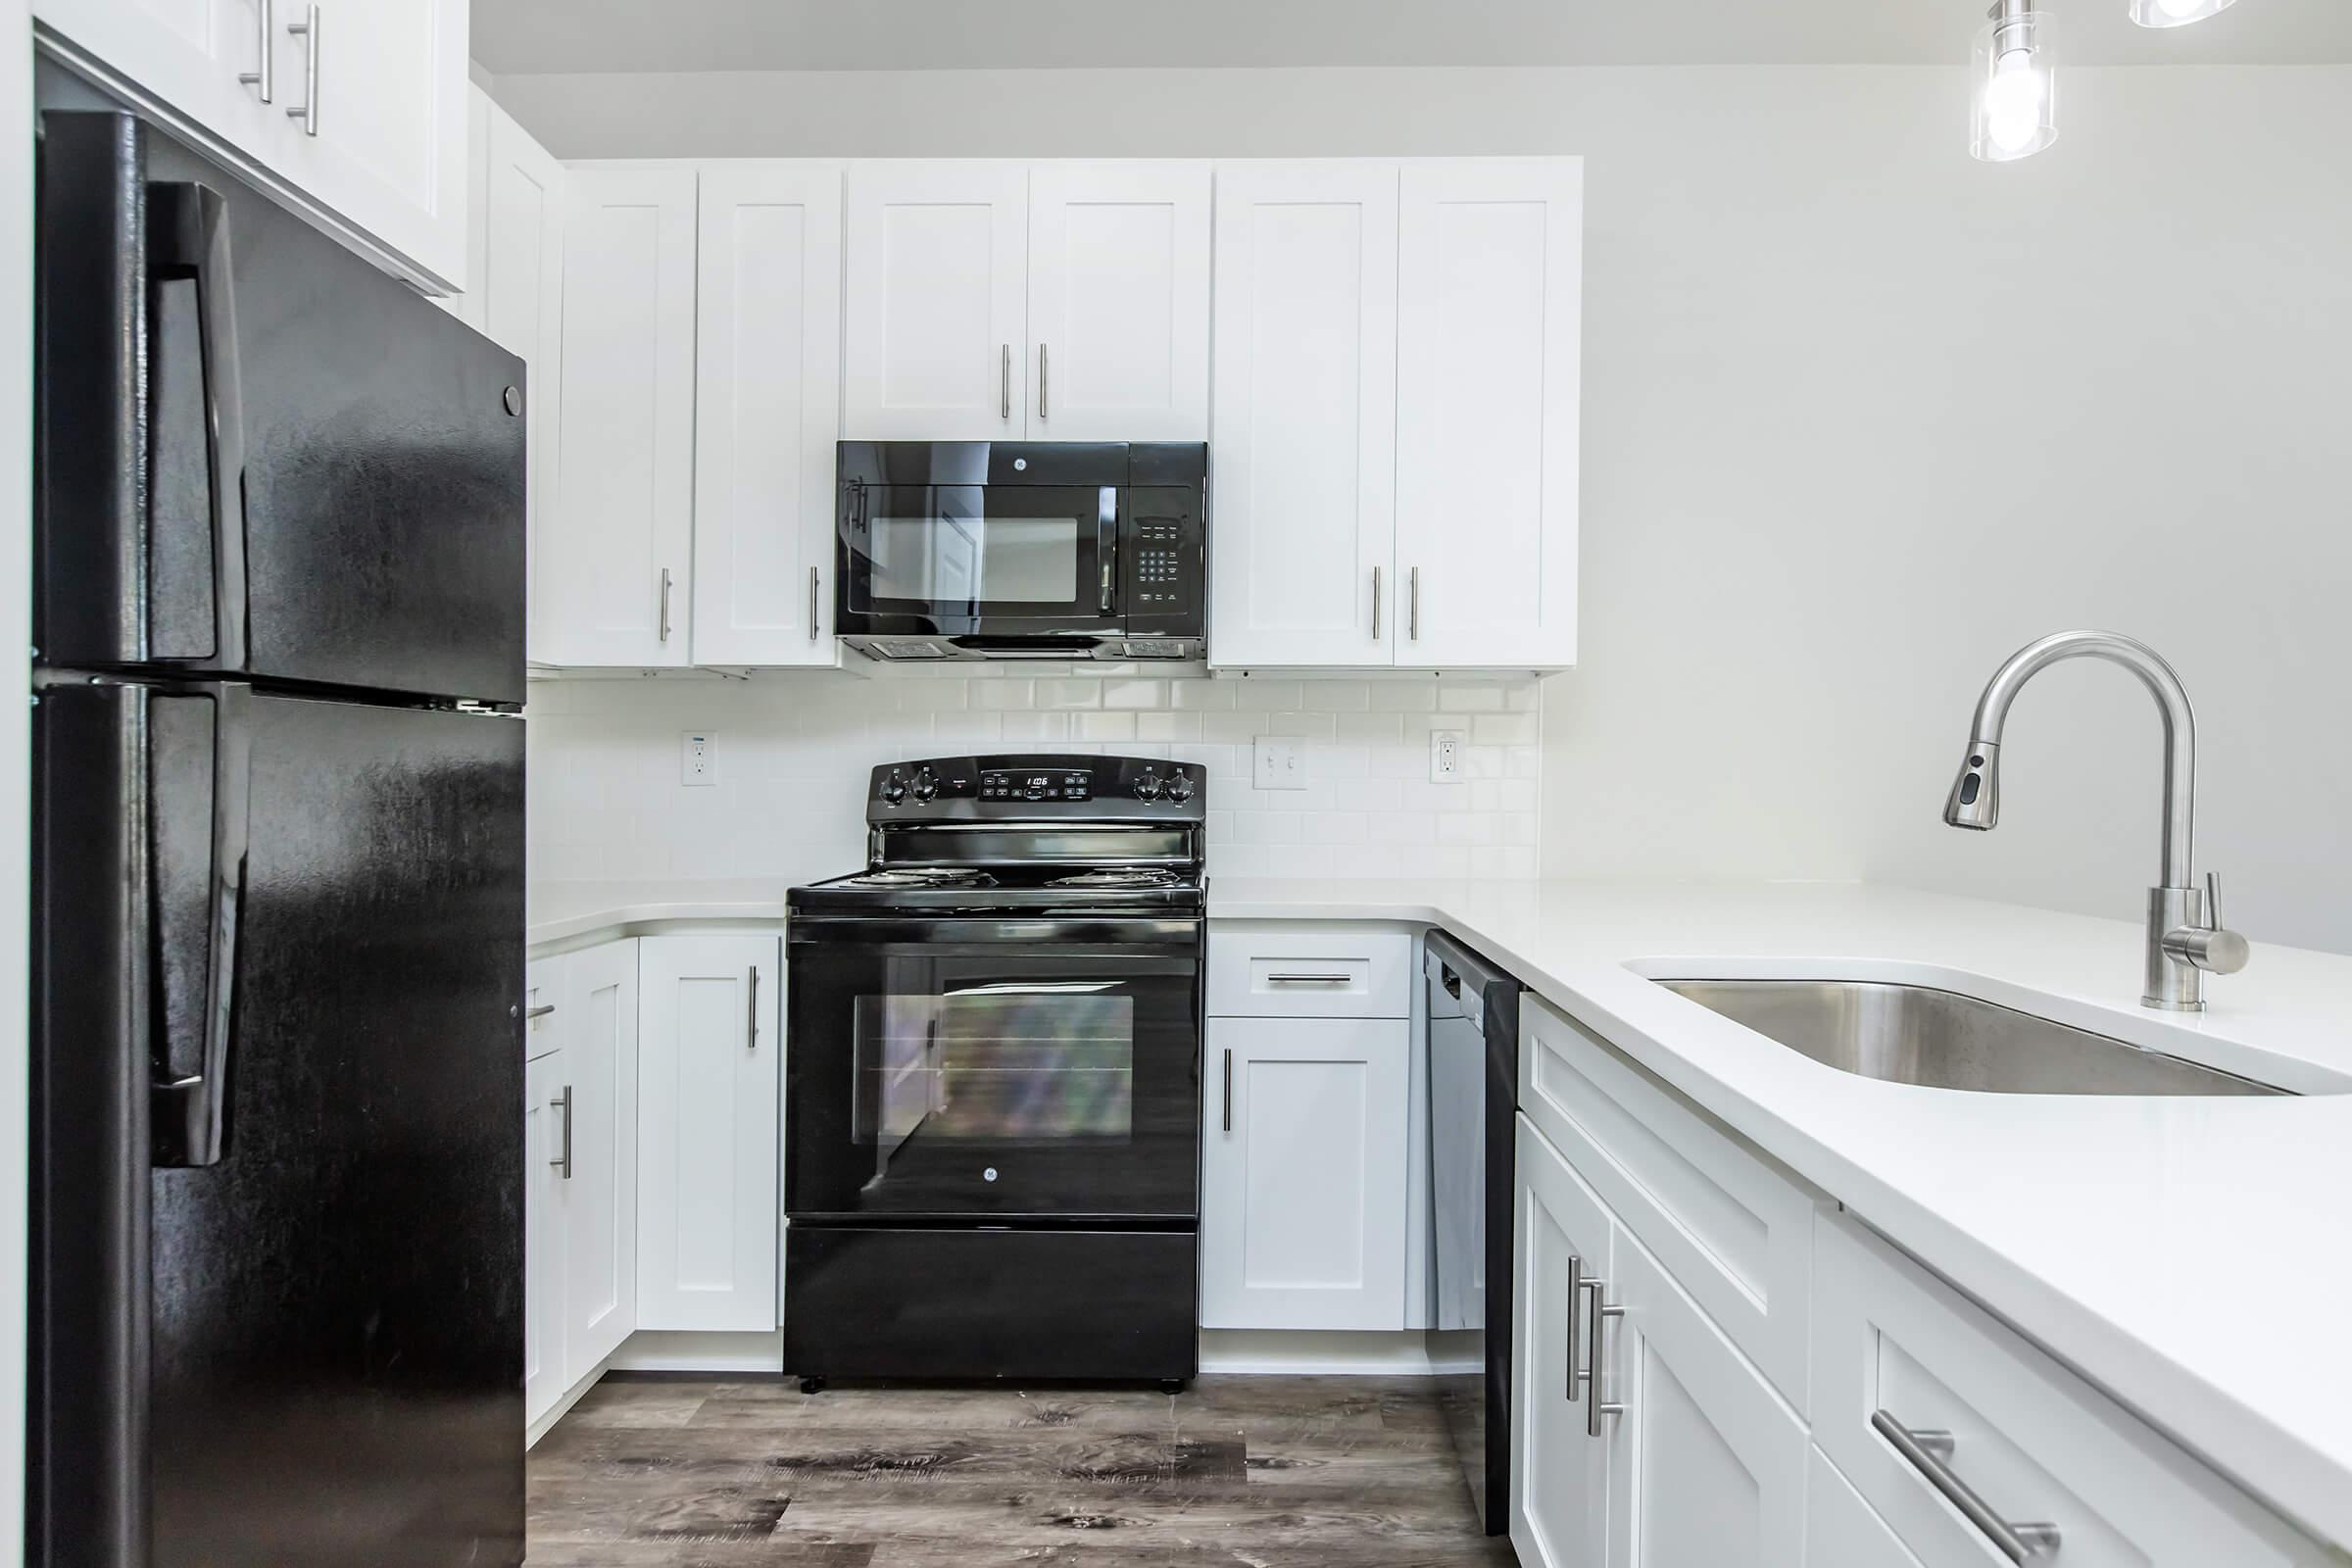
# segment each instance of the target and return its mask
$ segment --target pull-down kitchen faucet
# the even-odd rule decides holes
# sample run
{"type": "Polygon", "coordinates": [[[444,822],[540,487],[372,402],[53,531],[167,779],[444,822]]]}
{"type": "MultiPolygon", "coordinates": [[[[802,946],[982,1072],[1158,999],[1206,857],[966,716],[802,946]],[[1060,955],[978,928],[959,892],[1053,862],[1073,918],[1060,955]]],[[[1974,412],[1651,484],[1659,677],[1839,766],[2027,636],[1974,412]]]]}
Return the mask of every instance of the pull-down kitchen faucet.
{"type": "Polygon", "coordinates": [[[2176,672],[2147,645],[2120,634],[2079,629],[2048,635],[2019,650],[1993,674],[1976,708],[1968,752],[1944,810],[1947,824],[1987,831],[1997,822],[1999,747],[2008,710],[2021,688],[2043,667],[2069,658],[2095,657],[2123,665],[2138,677],[2162,710],[2165,750],[2160,884],[2149,890],[2143,1005],[2169,1010],[2203,1011],[2203,973],[2233,973],[2244,966],[2249,952],[2244,937],[2220,926],[2217,880],[2209,872],[2202,892],[2193,883],[2192,858],[2195,736],[2191,705],[2176,672]]]}

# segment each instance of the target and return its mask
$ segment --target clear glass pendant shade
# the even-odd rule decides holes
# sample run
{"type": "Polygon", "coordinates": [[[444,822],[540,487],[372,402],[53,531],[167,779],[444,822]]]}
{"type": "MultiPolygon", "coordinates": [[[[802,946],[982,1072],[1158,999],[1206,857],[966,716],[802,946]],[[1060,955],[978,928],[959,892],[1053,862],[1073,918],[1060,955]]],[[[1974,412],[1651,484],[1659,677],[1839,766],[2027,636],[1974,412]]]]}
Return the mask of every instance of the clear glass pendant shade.
{"type": "Polygon", "coordinates": [[[2182,25],[2203,20],[2229,8],[2235,0],[2130,0],[2129,12],[2132,21],[2143,27],[2162,28],[2182,25]]]}
{"type": "Polygon", "coordinates": [[[1972,71],[1971,154],[1981,161],[2012,161],[2042,151],[2056,140],[2055,92],[2049,18],[2018,0],[2009,0],[1976,37],[1972,71]]]}

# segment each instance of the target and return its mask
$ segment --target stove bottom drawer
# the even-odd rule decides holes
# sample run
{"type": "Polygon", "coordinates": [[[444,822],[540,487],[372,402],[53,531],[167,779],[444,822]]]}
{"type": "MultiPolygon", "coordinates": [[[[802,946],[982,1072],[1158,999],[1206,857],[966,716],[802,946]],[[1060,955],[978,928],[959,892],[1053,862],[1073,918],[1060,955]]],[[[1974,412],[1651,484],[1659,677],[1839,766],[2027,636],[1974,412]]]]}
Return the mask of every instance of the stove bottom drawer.
{"type": "Polygon", "coordinates": [[[1192,1378],[1197,1372],[1198,1248],[1195,1234],[1162,1232],[885,1229],[793,1226],[786,1233],[784,1370],[796,1376],[833,1378],[1154,1381],[1192,1378]]]}

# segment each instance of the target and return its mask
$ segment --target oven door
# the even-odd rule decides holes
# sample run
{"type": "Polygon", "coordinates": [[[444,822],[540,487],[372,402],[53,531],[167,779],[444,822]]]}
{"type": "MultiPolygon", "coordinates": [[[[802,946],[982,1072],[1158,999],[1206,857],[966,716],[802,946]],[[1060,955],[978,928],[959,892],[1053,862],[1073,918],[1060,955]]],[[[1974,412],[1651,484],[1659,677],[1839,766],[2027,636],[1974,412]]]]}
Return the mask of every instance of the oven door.
{"type": "Polygon", "coordinates": [[[1082,926],[1035,919],[797,919],[790,928],[785,1207],[795,1223],[891,1220],[1005,1222],[1193,1221],[1197,1218],[1200,1015],[1200,924],[1196,920],[1122,920],[1082,926]]]}
{"type": "Polygon", "coordinates": [[[1120,491],[1115,485],[871,484],[853,480],[841,492],[838,629],[846,635],[931,634],[976,639],[1099,636],[1121,628],[1116,555],[1120,491]]]}

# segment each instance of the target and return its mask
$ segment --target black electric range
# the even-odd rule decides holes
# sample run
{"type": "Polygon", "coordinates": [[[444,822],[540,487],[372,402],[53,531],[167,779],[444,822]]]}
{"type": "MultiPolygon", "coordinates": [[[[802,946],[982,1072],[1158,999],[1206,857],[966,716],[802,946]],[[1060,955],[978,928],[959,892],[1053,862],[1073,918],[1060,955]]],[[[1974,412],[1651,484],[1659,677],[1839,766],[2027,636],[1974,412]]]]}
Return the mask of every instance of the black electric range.
{"type": "Polygon", "coordinates": [[[1004,755],[922,760],[875,767],[867,789],[868,866],[788,894],[785,1366],[812,1388],[829,1379],[1184,1381],[1195,1373],[1206,777],[1198,765],[1132,758],[1004,755]]]}

